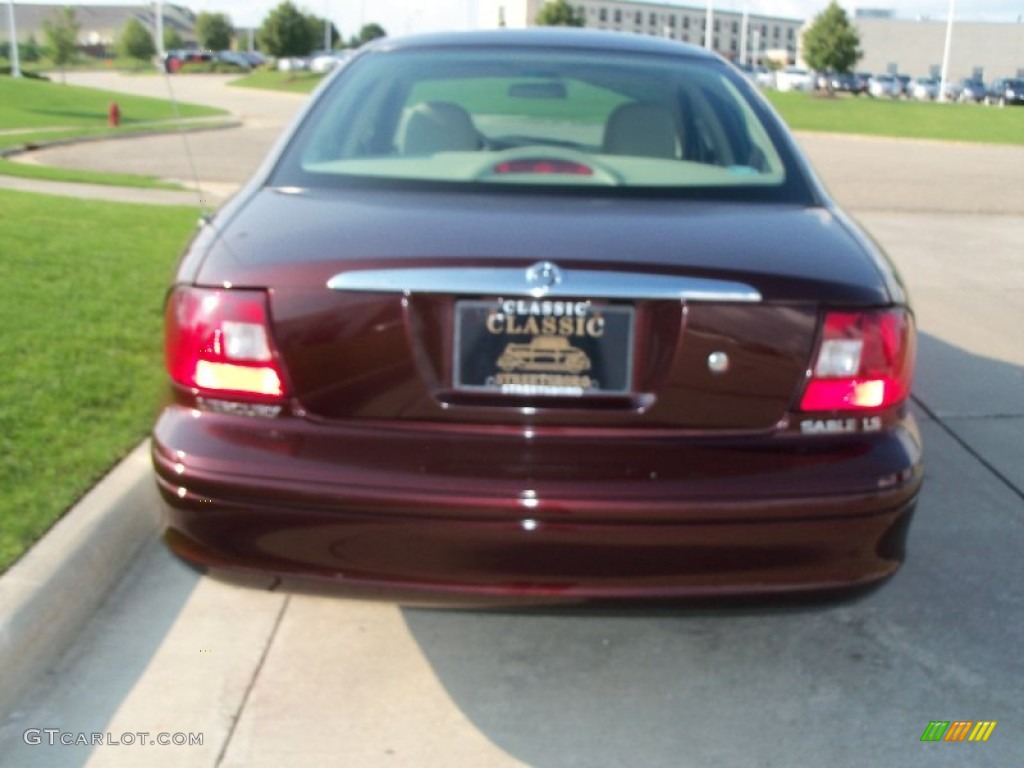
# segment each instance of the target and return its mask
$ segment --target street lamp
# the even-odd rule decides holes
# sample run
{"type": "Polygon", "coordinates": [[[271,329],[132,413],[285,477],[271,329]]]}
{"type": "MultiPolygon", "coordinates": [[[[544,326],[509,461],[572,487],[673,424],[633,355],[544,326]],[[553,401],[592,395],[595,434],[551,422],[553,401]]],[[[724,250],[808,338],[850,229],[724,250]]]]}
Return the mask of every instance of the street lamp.
{"type": "Polygon", "coordinates": [[[324,30],[324,50],[328,51],[332,50],[331,29],[331,23],[329,18],[330,14],[330,5],[329,0],[325,1],[324,30]]]}
{"type": "Polygon", "coordinates": [[[740,63],[744,66],[748,65],[749,61],[748,41],[749,35],[749,12],[748,7],[745,3],[743,10],[741,26],[740,57],[740,63]]]}
{"type": "Polygon", "coordinates": [[[947,86],[949,79],[949,68],[955,10],[955,0],[950,0],[945,43],[938,101],[944,103],[947,99],[947,86]]]}
{"type": "Polygon", "coordinates": [[[8,23],[10,46],[11,72],[11,77],[21,77],[20,62],[16,28],[15,15],[13,0],[9,0],[8,5],[8,23]]]}
{"type": "Polygon", "coordinates": [[[704,47],[709,50],[712,50],[713,4],[713,0],[708,0],[707,5],[704,47]]]}
{"type": "Polygon", "coordinates": [[[164,47],[163,19],[162,10],[162,4],[161,0],[157,0],[155,4],[155,18],[154,29],[156,40],[155,39],[158,60],[163,61],[165,52],[164,47]]]}

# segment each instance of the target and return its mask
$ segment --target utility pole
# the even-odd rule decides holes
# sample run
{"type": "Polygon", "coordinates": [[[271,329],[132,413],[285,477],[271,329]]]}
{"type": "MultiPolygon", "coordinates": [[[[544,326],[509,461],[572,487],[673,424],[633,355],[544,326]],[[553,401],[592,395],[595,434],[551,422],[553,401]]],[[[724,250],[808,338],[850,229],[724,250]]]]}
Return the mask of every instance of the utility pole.
{"type": "Polygon", "coordinates": [[[332,50],[331,29],[331,23],[329,19],[330,9],[330,5],[329,0],[325,4],[324,27],[324,50],[328,51],[332,50]]]}
{"type": "Polygon", "coordinates": [[[708,0],[707,4],[705,36],[704,43],[704,47],[709,50],[712,50],[713,18],[713,0],[708,0]]]}
{"type": "Polygon", "coordinates": [[[741,26],[740,57],[740,61],[741,65],[746,66],[749,60],[748,51],[749,25],[749,16],[748,7],[745,3],[743,11],[741,26]]]}
{"type": "Polygon", "coordinates": [[[11,69],[11,77],[21,78],[19,51],[16,28],[15,13],[13,0],[9,0],[8,5],[8,22],[11,69]]]}
{"type": "Polygon", "coordinates": [[[155,22],[154,27],[155,31],[157,55],[160,61],[163,61],[165,52],[164,47],[163,19],[162,12],[162,4],[161,0],[157,0],[155,4],[155,22]]]}
{"type": "Polygon", "coordinates": [[[949,69],[951,50],[955,10],[955,0],[950,0],[945,43],[942,69],[940,83],[940,90],[938,96],[938,102],[945,102],[947,99],[946,95],[949,79],[949,69]]]}

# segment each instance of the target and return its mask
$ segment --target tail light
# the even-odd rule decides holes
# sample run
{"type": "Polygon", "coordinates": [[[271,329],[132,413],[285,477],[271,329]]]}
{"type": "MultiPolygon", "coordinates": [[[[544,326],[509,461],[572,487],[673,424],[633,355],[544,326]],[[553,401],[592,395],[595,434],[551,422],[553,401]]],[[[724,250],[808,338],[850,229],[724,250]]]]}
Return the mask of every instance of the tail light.
{"type": "Polygon", "coordinates": [[[855,312],[829,312],[825,314],[823,331],[811,376],[800,404],[800,411],[838,411],[882,409],[898,404],[909,396],[914,364],[915,334],[912,316],[904,309],[855,312]]]}
{"type": "Polygon", "coordinates": [[[167,303],[165,323],[165,355],[167,369],[173,380],[184,387],[205,393],[268,402],[280,401],[286,394],[285,377],[273,344],[268,321],[267,296],[264,291],[211,289],[180,287],[173,291],[167,303]]]}

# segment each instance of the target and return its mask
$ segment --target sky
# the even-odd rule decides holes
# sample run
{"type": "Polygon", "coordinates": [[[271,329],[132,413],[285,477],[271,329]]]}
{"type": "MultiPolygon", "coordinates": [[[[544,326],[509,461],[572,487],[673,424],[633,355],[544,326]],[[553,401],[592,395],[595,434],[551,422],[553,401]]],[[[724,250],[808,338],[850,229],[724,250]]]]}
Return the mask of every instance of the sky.
{"type": "MultiPolygon", "coordinates": [[[[345,37],[355,34],[364,23],[378,22],[392,35],[421,31],[468,28],[474,24],[476,3],[472,0],[295,0],[297,5],[319,16],[328,15],[345,37]]],[[[829,0],[712,0],[714,9],[741,11],[747,6],[750,12],[796,18],[809,18],[821,11],[829,0]]],[[[223,12],[229,15],[236,26],[257,26],[279,0],[178,0],[178,3],[199,11],[223,12]]],[[[1024,13],[1024,0],[958,0],[956,18],[962,21],[1018,21],[1024,13]]],[[[942,20],[946,18],[949,7],[948,0],[875,0],[871,2],[840,2],[851,14],[856,7],[881,8],[894,8],[901,18],[927,17],[942,20]]],[[[89,2],[62,0],[69,5],[106,4],[131,4],[132,0],[93,0],[89,2]]],[[[666,0],[669,4],[706,8],[705,0],[666,0]]],[[[16,4],[39,4],[40,0],[16,0],[16,4]]]]}

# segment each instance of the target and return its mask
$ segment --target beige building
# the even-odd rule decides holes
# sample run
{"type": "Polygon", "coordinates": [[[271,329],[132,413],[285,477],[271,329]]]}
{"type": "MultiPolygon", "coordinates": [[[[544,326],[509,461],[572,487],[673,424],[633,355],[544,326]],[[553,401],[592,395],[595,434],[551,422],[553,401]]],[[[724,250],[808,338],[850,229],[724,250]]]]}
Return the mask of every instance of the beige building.
{"type": "MultiPolygon", "coordinates": [[[[941,69],[947,28],[945,21],[922,21],[885,18],[854,18],[854,23],[859,32],[864,56],[857,66],[858,70],[874,72],[896,71],[914,76],[938,75],[941,69]]],[[[954,26],[949,77],[954,81],[980,72],[986,81],[1005,76],[1016,76],[1024,67],[1024,23],[1011,23],[956,22],[954,26]]]]}
{"type": "MultiPolygon", "coordinates": [[[[702,5],[684,6],[650,2],[632,2],[628,0],[568,0],[585,17],[585,27],[670,38],[697,45],[704,45],[706,24],[706,7],[702,5]]],[[[795,60],[802,20],[772,16],[750,15],[727,11],[716,11],[713,16],[712,47],[723,56],[737,62],[759,63],[769,58],[789,64],[795,60]]],[[[510,27],[532,26],[544,0],[483,0],[479,17],[482,27],[497,27],[501,22],[510,27]]]]}

